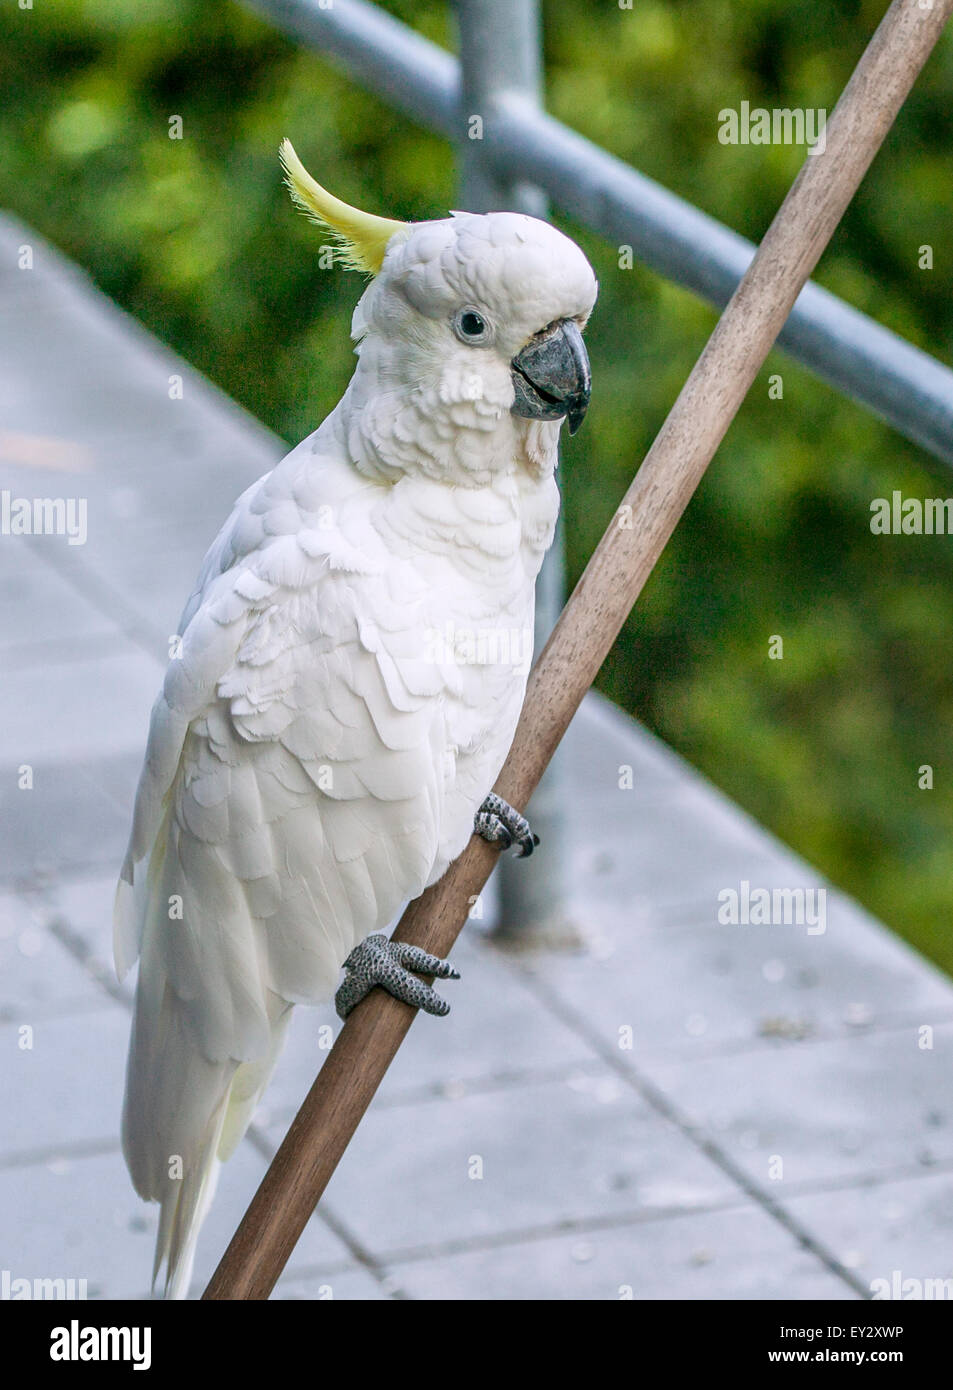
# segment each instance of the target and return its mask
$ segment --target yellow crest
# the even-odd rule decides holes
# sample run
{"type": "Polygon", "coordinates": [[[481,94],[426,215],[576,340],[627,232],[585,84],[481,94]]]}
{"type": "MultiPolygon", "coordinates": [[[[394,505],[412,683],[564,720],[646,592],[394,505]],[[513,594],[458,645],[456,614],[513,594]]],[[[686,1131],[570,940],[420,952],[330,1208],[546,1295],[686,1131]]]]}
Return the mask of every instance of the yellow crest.
{"type": "Polygon", "coordinates": [[[304,167],[289,140],[285,139],[281,143],[279,154],[288,187],[294,202],[312,220],[329,231],[341,245],[337,257],[345,267],[376,275],[380,270],[387,245],[393,234],[409,225],[403,222],[380,217],[360,211],[335,197],[314,180],[304,167]]]}

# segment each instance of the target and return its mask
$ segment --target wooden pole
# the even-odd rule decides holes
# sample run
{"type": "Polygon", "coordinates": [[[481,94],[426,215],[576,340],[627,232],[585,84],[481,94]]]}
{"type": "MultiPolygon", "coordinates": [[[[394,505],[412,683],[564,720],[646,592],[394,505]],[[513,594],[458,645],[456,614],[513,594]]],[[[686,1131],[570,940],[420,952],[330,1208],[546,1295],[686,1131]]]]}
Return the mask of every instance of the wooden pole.
{"type": "MultiPolygon", "coordinates": [[[[605,658],[793,306],[937,40],[953,7],[953,0],[894,0],[859,62],[826,128],[826,149],[808,157],[583,574],[531,675],[520,723],[495,790],[515,807],[523,809],[605,658]]],[[[209,1300],[267,1298],[410,1026],[416,1012],[378,988],[350,1014],[203,1296],[209,1300]]],[[[393,935],[447,957],[499,854],[476,837],[440,881],[409,906],[393,935]]]]}

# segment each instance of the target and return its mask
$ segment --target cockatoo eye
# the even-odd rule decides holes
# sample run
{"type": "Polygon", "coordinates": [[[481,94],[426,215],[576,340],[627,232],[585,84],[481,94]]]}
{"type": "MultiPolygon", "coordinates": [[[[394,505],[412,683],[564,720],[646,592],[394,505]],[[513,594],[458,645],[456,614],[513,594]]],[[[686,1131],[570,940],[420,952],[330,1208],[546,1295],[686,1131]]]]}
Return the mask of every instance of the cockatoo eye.
{"type": "Polygon", "coordinates": [[[490,331],[489,326],[482,314],[472,308],[463,308],[455,314],[452,323],[453,329],[459,340],[469,345],[485,344],[490,339],[490,331]]]}

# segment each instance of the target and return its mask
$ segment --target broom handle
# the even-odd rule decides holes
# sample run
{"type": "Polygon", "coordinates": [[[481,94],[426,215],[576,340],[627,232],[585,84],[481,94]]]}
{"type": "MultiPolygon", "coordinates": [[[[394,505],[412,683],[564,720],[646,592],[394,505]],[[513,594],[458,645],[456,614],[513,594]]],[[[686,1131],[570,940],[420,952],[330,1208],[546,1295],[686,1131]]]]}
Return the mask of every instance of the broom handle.
{"type": "MultiPolygon", "coordinates": [[[[944,27],[953,0],[894,0],[859,62],[826,128],[826,151],[809,155],[581,578],[531,675],[514,742],[494,790],[516,808],[524,807],[605,658],[793,306],[944,27]]],[[[267,1299],[413,1020],[416,1011],[377,988],[349,1016],[248,1209],[204,1295],[206,1299],[267,1299]]],[[[445,958],[497,860],[498,850],[475,837],[442,878],[407,908],[394,937],[445,958]]]]}

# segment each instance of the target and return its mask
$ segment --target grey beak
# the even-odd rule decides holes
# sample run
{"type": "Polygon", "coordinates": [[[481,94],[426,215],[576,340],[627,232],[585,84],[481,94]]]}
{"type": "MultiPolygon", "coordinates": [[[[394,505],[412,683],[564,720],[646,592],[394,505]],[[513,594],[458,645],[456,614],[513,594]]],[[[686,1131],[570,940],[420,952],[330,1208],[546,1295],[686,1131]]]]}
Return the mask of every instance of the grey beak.
{"type": "Polygon", "coordinates": [[[574,434],[582,422],[589,403],[591,387],[590,364],[580,330],[575,322],[569,319],[560,321],[547,331],[531,340],[511,362],[515,398],[511,413],[526,418],[553,420],[566,416],[570,434],[574,434]]]}

